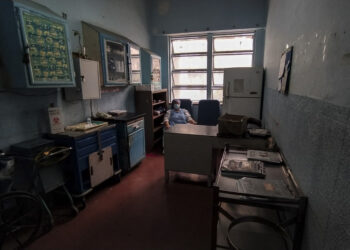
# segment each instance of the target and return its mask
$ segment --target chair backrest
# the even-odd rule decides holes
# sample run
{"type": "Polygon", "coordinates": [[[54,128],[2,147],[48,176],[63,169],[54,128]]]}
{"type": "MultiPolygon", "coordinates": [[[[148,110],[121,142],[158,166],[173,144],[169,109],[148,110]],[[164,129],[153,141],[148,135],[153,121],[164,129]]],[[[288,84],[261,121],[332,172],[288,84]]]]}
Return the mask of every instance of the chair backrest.
{"type": "MultiPolygon", "coordinates": [[[[180,108],[185,109],[192,115],[190,116],[193,116],[192,109],[192,101],[189,99],[177,99],[180,100],[181,104],[180,103],[180,108]]],[[[171,104],[171,108],[173,109],[174,101],[174,99],[171,104]]]]}
{"type": "Polygon", "coordinates": [[[214,126],[218,124],[218,119],[220,116],[220,102],[217,100],[200,100],[198,106],[198,121],[197,121],[199,125],[207,125],[214,126]]]}

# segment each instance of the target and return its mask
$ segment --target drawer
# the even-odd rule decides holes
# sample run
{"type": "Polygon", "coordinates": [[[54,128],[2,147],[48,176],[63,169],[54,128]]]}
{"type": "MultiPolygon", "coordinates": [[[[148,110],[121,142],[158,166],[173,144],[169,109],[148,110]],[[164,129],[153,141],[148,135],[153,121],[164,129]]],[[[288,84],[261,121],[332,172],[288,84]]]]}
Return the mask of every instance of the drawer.
{"type": "Polygon", "coordinates": [[[98,144],[96,143],[80,148],[77,148],[76,150],[77,156],[78,158],[89,155],[90,154],[98,150],[98,144]]]}
{"type": "Polygon", "coordinates": [[[144,127],[144,120],[142,117],[142,119],[128,123],[127,126],[127,130],[128,134],[129,134],[137,130],[145,128],[144,127]]]}
{"type": "Polygon", "coordinates": [[[116,129],[114,128],[106,130],[105,130],[100,133],[101,142],[102,141],[103,141],[112,137],[116,137],[116,129]]]}
{"type": "Polygon", "coordinates": [[[78,149],[85,147],[92,144],[96,144],[97,143],[97,139],[96,135],[91,135],[93,136],[86,137],[82,139],[80,139],[76,141],[76,145],[78,149]]]}

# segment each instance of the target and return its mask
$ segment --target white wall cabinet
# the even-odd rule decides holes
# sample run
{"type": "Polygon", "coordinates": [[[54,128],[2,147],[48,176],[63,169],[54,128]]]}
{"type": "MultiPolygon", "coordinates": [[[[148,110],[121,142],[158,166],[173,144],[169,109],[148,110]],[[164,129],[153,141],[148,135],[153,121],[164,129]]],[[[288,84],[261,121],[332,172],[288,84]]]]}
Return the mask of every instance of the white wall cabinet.
{"type": "Polygon", "coordinates": [[[71,101],[76,100],[99,99],[101,98],[101,94],[99,82],[100,82],[99,76],[100,72],[99,67],[99,63],[96,61],[80,58],[74,58],[74,65],[76,77],[76,88],[65,88],[65,99],[71,101]]]}

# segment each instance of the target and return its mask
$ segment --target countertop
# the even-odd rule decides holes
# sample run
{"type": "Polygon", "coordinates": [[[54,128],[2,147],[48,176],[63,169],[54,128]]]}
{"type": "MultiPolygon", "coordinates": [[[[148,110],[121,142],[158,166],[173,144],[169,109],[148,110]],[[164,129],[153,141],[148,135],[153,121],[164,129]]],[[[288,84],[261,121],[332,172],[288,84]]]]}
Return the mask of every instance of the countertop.
{"type": "Polygon", "coordinates": [[[118,116],[114,116],[111,118],[105,119],[107,118],[92,118],[95,120],[111,122],[115,122],[120,121],[126,122],[140,118],[145,116],[145,114],[143,113],[133,113],[129,112],[118,116]]]}
{"type": "Polygon", "coordinates": [[[176,125],[170,128],[165,130],[165,133],[178,134],[196,135],[201,136],[211,136],[216,137],[218,132],[218,126],[208,126],[202,125],[184,124],[176,124],[176,125]]]}

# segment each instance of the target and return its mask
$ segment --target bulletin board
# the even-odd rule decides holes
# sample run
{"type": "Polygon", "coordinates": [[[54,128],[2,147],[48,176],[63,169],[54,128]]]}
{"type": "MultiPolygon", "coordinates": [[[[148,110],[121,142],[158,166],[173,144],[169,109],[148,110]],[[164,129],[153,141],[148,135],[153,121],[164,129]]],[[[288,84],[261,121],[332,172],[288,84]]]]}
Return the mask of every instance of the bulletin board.
{"type": "Polygon", "coordinates": [[[29,59],[27,63],[28,69],[32,84],[45,84],[70,83],[74,82],[72,68],[72,60],[68,43],[66,23],[64,21],[57,18],[47,16],[35,11],[24,9],[20,9],[21,29],[24,42],[25,52],[29,59]]]}

